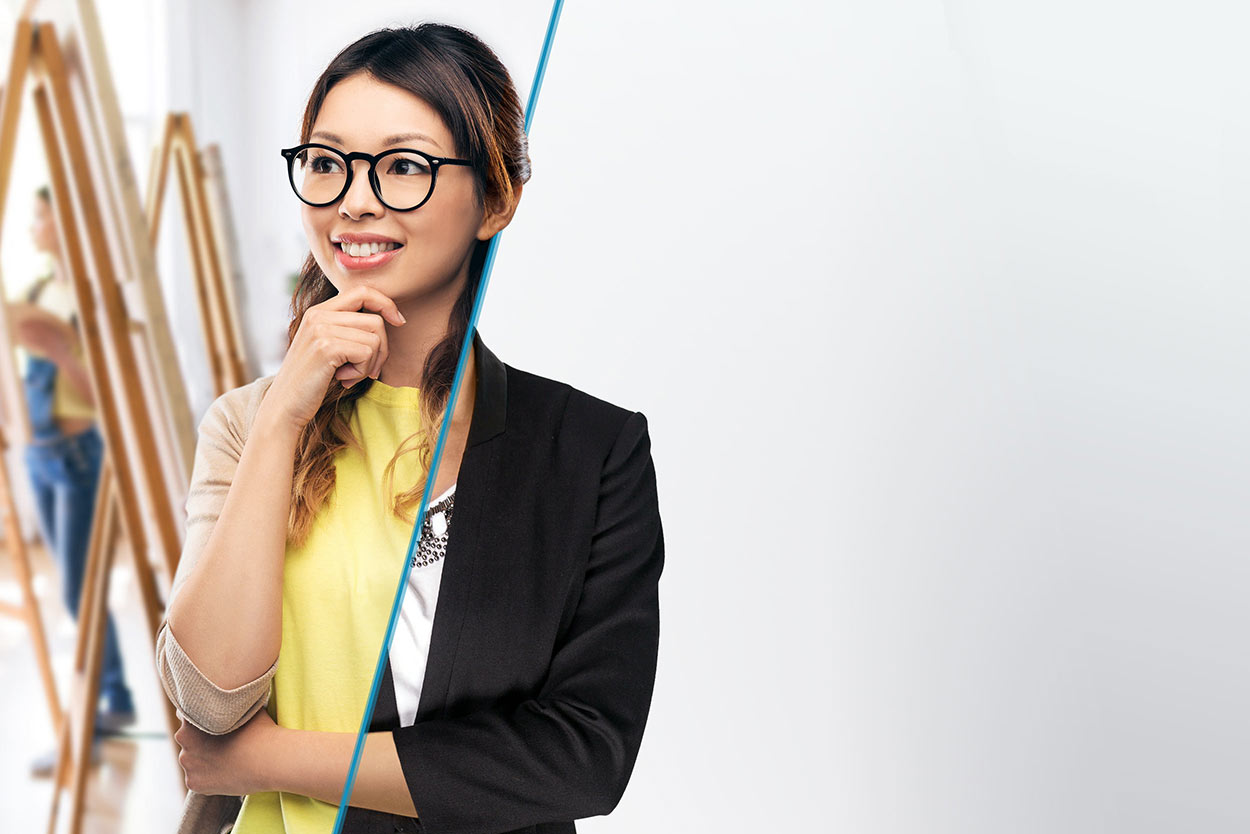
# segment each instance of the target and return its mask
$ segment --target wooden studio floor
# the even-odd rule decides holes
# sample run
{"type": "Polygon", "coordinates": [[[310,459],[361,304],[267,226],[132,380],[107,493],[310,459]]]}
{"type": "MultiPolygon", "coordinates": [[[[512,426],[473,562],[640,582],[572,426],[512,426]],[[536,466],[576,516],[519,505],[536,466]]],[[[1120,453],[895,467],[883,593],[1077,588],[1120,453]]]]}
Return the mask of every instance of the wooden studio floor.
{"type": "MultiPolygon", "coordinates": [[[[121,541],[110,581],[110,608],[118,630],[126,676],[136,703],[138,722],[122,735],[100,739],[102,762],[90,771],[82,832],[86,834],[174,834],[182,805],[182,776],[162,710],[165,697],[154,668],[152,639],[147,633],[127,545],[121,541]]],[[[0,760],[0,831],[45,833],[52,803],[52,779],[32,777],[29,763],[54,745],[55,737],[30,635],[23,621],[0,614],[0,760]]],[[[27,543],[62,703],[68,703],[70,674],[77,635],[75,624],[61,601],[59,572],[38,537],[27,543]]],[[[0,543],[0,599],[17,604],[21,598],[11,553],[0,543]]],[[[70,801],[68,788],[62,794],[57,831],[68,831],[70,801]]]]}

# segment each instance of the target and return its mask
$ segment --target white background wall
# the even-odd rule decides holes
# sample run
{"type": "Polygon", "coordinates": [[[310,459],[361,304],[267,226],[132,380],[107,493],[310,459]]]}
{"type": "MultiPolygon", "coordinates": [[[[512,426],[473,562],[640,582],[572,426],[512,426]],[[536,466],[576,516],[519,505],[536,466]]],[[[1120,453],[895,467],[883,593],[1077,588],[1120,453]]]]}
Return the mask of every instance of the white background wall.
{"type": "MultiPolygon", "coordinates": [[[[1246,829],[1248,580],[1247,327],[1250,208],[1250,68],[1242,42],[1248,16],[1232,1],[1173,4],[1095,0],[1033,4],[977,0],[790,3],[566,4],[531,137],[535,176],[501,245],[479,328],[502,359],[647,414],[667,540],[659,679],[645,742],[630,787],[615,814],[578,824],[585,832],[1104,832],[1241,831],[1246,829]]],[[[313,79],[338,49],[378,25],[434,18],[467,26],[497,48],[526,96],[550,9],[543,3],[196,3],[174,0],[160,12],[168,35],[166,107],[192,110],[201,139],[223,144],[248,282],[247,320],[275,370],[286,325],[287,279],[307,251],[277,150],[293,142],[313,79]]]]}

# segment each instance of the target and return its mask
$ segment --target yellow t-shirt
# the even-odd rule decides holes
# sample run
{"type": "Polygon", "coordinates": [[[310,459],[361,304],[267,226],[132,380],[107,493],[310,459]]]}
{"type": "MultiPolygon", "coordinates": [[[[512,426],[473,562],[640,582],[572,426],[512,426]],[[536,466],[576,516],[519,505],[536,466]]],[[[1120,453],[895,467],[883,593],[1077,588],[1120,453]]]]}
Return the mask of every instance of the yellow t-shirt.
{"type": "MultiPolygon", "coordinates": [[[[55,379],[52,412],[54,416],[68,418],[96,418],[96,408],[84,397],[62,369],[58,369],[55,379]]],[[[37,297],[35,304],[69,324],[76,310],[75,303],[70,289],[64,282],[53,279],[47,282],[37,297]]],[[[75,355],[84,365],[86,361],[80,340],[74,347],[75,355]]]]}
{"type": "MultiPolygon", "coordinates": [[[[361,439],[364,453],[347,446],[336,456],[336,487],[319,512],[306,542],[302,547],[287,546],[284,569],[282,642],[268,711],[278,724],[292,729],[358,733],[414,526],[392,513],[393,496],[383,495],[383,471],[402,442],[419,429],[418,388],[388,386],[376,380],[356,402],[351,424],[356,437],[361,439]]],[[[291,793],[269,792],[246,796],[232,834],[331,834],[339,806],[291,793]]],[[[394,492],[412,487],[423,473],[415,453],[407,453],[395,465],[394,492]]]]}
{"type": "MultiPolygon", "coordinates": [[[[52,410],[54,416],[68,418],[96,418],[96,409],[85,398],[62,370],[58,370],[54,386],[54,394],[52,410]]],[[[86,364],[86,360],[80,344],[75,348],[75,354],[81,363],[86,364]]]]}

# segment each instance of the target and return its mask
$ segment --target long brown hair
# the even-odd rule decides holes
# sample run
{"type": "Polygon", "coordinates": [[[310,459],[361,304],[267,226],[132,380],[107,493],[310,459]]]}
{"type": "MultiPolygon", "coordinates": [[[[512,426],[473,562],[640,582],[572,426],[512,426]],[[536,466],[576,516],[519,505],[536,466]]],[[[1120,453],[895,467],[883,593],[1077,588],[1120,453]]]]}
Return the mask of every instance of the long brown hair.
{"type": "MultiPolygon", "coordinates": [[[[300,143],[307,142],[327,93],[336,84],[359,72],[412,93],[434,108],[449,129],[455,146],[448,154],[472,160],[477,206],[507,207],[515,201],[514,186],[530,180],[530,161],[522,107],[511,77],[494,52],[471,32],[447,24],[423,23],[416,26],[378,29],[360,38],[336,55],[316,82],[303,114],[300,143]]],[[[417,453],[423,473],[417,484],[395,496],[393,510],[403,520],[412,521],[411,506],[419,502],[428,476],[437,433],[428,429],[441,426],[490,240],[475,242],[465,287],[453,306],[445,337],[431,350],[424,363],[419,397],[422,429],[404,441],[386,467],[386,493],[391,493],[396,463],[402,454],[417,453]]],[[[367,377],[347,389],[333,379],[316,414],[303,429],[295,461],[287,539],[297,545],[305,542],[317,512],[335,485],[335,455],[346,446],[361,447],[348,425],[356,401],[374,382],[367,377]]],[[[338,294],[309,252],[302,267],[291,304],[288,350],[308,309],[338,294]]]]}
{"type": "MultiPolygon", "coordinates": [[[[29,287],[25,296],[25,301],[32,304],[36,303],[43,291],[55,276],[54,270],[50,269],[47,273],[38,277],[29,287]]],[[[49,212],[53,211],[51,191],[49,185],[40,185],[35,192],[36,197],[44,203],[49,212]]],[[[77,327],[77,315],[71,317],[71,324],[77,327]]]]}

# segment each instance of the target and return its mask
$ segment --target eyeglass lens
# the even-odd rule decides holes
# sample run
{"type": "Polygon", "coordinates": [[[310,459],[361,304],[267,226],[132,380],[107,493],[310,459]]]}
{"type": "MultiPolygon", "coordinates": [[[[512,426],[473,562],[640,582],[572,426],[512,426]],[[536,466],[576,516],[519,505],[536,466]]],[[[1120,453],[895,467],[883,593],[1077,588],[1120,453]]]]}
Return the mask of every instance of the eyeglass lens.
{"type": "MultiPolygon", "coordinates": [[[[397,209],[411,208],[423,202],[431,191],[433,180],[431,167],[428,161],[419,155],[405,152],[389,152],[378,159],[376,170],[381,199],[387,206],[397,209]]],[[[301,197],[312,203],[328,203],[337,199],[343,191],[348,169],[347,161],[340,153],[323,148],[306,148],[293,156],[291,171],[293,185],[301,197]]]]}

